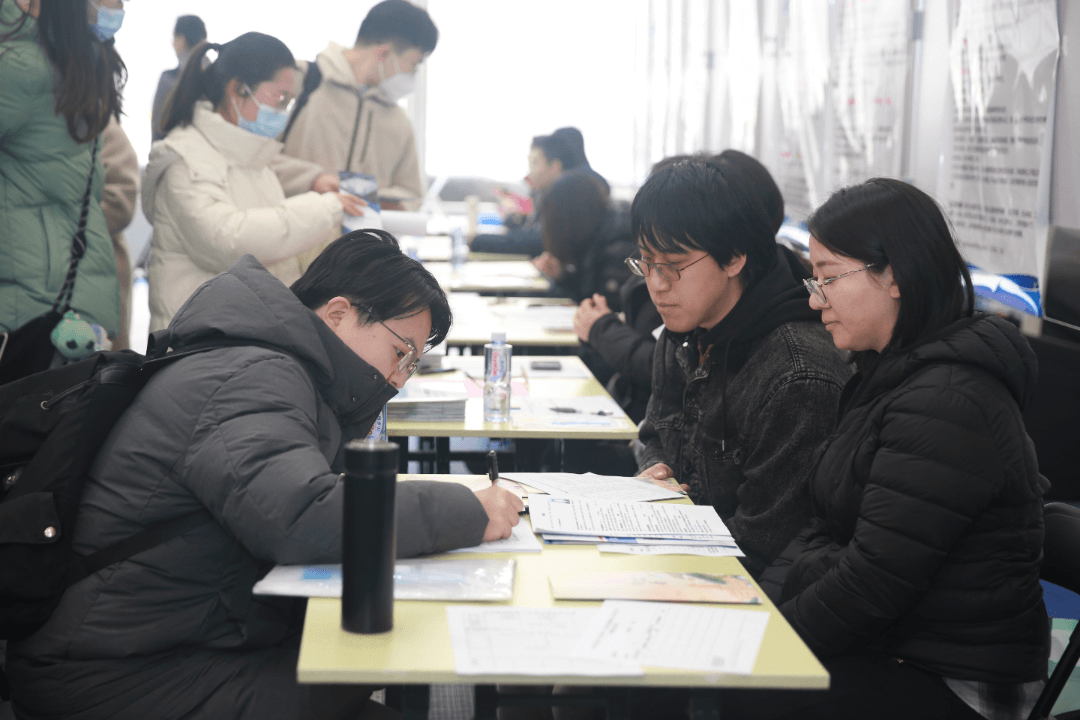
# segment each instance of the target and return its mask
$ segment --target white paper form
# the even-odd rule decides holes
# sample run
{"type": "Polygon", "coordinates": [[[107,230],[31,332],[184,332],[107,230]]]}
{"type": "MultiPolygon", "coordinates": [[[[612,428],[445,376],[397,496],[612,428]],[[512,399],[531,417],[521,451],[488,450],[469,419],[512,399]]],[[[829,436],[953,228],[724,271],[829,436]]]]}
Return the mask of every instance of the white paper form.
{"type": "Polygon", "coordinates": [[[484,542],[479,545],[447,551],[449,553],[462,553],[541,552],[543,547],[534,534],[528,522],[523,518],[517,526],[513,526],[511,537],[493,541],[484,542]]]}
{"type": "Polygon", "coordinates": [[[684,604],[610,600],[605,601],[584,632],[573,653],[574,657],[637,663],[641,665],[723,673],[751,674],[768,621],[768,613],[764,612],[684,604]]]}
{"type": "Polygon", "coordinates": [[[582,632],[598,609],[488,607],[468,605],[451,605],[446,607],[456,669],[459,675],[525,675],[540,676],[579,675],[595,677],[642,675],[640,665],[631,662],[572,658],[571,653],[582,632]]]}
{"type": "Polygon", "coordinates": [[[590,473],[583,474],[561,473],[503,473],[503,476],[555,496],[642,502],[683,498],[684,494],[664,489],[644,478],[598,475],[590,473]]]}
{"type": "Polygon", "coordinates": [[[731,536],[729,531],[711,506],[696,506],[677,504],[659,504],[618,501],[559,498],[543,495],[530,495],[530,514],[534,531],[544,533],[648,537],[663,536],[731,536]]]}
{"type": "Polygon", "coordinates": [[[549,533],[543,533],[542,538],[545,543],[554,544],[598,544],[638,546],[674,546],[678,547],[697,546],[721,546],[734,548],[738,545],[731,536],[709,536],[693,535],[665,537],[650,536],[646,537],[630,537],[549,533]]]}
{"type": "Polygon", "coordinates": [[[689,555],[722,557],[722,556],[745,557],[744,553],[737,547],[714,545],[648,545],[613,543],[600,543],[596,546],[599,552],[641,555],[689,555]]]}

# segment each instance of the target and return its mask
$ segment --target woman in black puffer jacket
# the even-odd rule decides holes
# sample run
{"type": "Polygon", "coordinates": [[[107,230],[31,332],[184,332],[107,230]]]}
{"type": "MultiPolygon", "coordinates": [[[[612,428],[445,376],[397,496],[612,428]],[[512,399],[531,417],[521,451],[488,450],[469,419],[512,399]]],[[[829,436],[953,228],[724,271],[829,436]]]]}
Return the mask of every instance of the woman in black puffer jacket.
{"type": "Polygon", "coordinates": [[[896,180],[876,179],[836,193],[809,220],[815,280],[807,281],[811,301],[840,349],[853,351],[858,373],[843,391],[837,430],[825,444],[809,480],[813,520],[763,576],[761,583],[793,626],[831,672],[832,684],[826,693],[735,694],[724,707],[732,716],[817,718],[870,717],[940,718],[1026,717],[1046,675],[1049,644],[1048,621],[1038,580],[1043,536],[1042,497],[1049,484],[1039,475],[1034,448],[1024,429],[1020,411],[1035,391],[1036,360],[1027,342],[1013,326],[997,317],[972,313],[971,280],[939,207],[920,190],[896,180]]]}

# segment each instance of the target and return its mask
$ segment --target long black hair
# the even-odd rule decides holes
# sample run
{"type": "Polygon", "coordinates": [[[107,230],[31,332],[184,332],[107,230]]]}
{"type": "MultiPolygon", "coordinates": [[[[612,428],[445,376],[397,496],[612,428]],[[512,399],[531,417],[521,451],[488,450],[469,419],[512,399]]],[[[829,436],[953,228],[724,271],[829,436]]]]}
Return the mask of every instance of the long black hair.
{"type": "MultiPolygon", "coordinates": [[[[48,58],[57,71],[54,93],[56,99],[55,112],[65,117],[68,134],[78,143],[88,142],[98,136],[108,125],[110,117],[120,118],[122,107],[122,90],[127,78],[126,69],[111,40],[103,43],[98,40],[87,21],[87,0],[40,0],[40,11],[37,19],[38,39],[48,58]]],[[[0,34],[0,42],[5,41],[20,31],[28,21],[29,13],[24,11],[19,19],[8,25],[11,29],[0,34]]]]}
{"type": "Polygon", "coordinates": [[[189,125],[193,120],[195,104],[200,100],[207,100],[218,109],[224,99],[227,85],[233,78],[253,89],[257,84],[270,80],[282,69],[295,67],[295,59],[285,44],[276,38],[258,32],[248,32],[224,44],[201,42],[194,49],[185,64],[177,83],[164,108],[161,133],[166,134],[175,127],[189,125]],[[217,51],[217,59],[204,68],[204,58],[209,50],[217,51]]]}
{"type": "Polygon", "coordinates": [[[291,286],[291,290],[306,307],[315,310],[338,296],[346,298],[358,311],[362,324],[412,316],[427,310],[431,312],[431,331],[425,346],[432,347],[445,339],[452,323],[452,314],[446,295],[435,278],[420,262],[405,255],[393,235],[381,230],[358,230],[347,234],[329,244],[312,263],[302,277],[291,286]]]}
{"type": "Polygon", "coordinates": [[[895,349],[903,348],[971,314],[974,308],[974,291],[968,268],[956,246],[948,221],[936,202],[927,194],[910,184],[890,178],[874,178],[864,183],[837,191],[811,215],[807,222],[811,236],[832,252],[874,266],[869,272],[879,273],[889,266],[900,293],[900,305],[897,319],[889,345],[895,349]]]}

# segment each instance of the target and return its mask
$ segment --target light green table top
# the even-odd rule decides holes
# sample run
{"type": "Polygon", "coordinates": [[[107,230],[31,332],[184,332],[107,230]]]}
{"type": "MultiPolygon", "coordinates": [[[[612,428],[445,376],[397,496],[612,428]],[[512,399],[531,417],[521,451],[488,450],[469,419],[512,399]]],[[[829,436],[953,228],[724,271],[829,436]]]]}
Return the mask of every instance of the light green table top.
{"type": "MultiPolygon", "coordinates": [[[[397,601],[394,606],[394,630],[380,635],[355,635],[340,629],[340,600],[314,598],[309,601],[298,665],[298,681],[308,683],[455,683],[482,684],[503,683],[548,685],[553,684],[802,689],[826,689],[830,681],[827,672],[767,598],[763,606],[751,607],[750,611],[770,613],[769,622],[752,674],[743,675],[646,667],[642,676],[605,678],[587,677],[535,677],[516,675],[456,675],[446,611],[447,602],[397,601]]],[[[458,558],[516,557],[517,563],[514,600],[497,604],[539,608],[598,606],[599,602],[555,601],[551,595],[547,575],[569,570],[585,572],[649,570],[658,571],[746,574],[736,557],[644,556],[599,553],[594,545],[544,546],[542,553],[503,554],[459,554],[458,558]]],[[[481,476],[412,476],[401,479],[436,479],[482,486],[486,479],[481,476]]]]}
{"type": "MultiPolygon", "coordinates": [[[[395,437],[413,436],[420,437],[480,437],[503,438],[632,440],[638,437],[638,427],[620,409],[609,425],[573,426],[541,426],[511,411],[512,420],[506,423],[490,423],[483,420],[483,397],[473,397],[466,401],[465,421],[387,421],[387,435],[395,437]]],[[[527,376],[527,381],[520,377],[519,367],[526,367],[519,357],[512,361],[514,376],[511,384],[527,384],[530,397],[559,399],[603,395],[607,395],[606,389],[589,373],[587,378],[542,378],[527,376]]],[[[577,356],[526,356],[525,361],[556,360],[563,364],[584,368],[582,361],[577,356]]],[[[461,370],[451,373],[416,377],[444,381],[459,380],[469,384],[483,381],[469,379],[461,370]]]]}

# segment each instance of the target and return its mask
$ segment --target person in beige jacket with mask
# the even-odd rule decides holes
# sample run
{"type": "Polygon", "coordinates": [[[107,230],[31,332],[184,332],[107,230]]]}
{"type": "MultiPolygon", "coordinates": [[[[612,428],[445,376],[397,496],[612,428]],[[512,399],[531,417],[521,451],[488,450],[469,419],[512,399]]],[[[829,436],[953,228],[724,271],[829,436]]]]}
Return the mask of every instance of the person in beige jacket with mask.
{"type": "Polygon", "coordinates": [[[431,53],[437,44],[438,31],[427,12],[403,0],[385,0],[375,5],[362,22],[354,48],[345,48],[332,42],[311,64],[303,64],[304,76],[296,80],[297,107],[283,137],[286,155],[320,164],[327,172],[352,171],[376,177],[379,195],[386,209],[417,210],[426,188],[418,157],[413,129],[406,112],[396,103],[414,90],[416,69],[431,53]]]}
{"type": "Polygon", "coordinates": [[[143,212],[154,227],[148,270],[152,332],[164,328],[186,300],[204,282],[223,272],[245,254],[252,254],[286,285],[299,278],[305,265],[297,256],[340,235],[343,213],[362,214],[362,200],[337,192],[337,178],[324,174],[320,166],[281,156],[281,143],[275,139],[284,128],[291,104],[295,60],[286,46],[275,38],[252,31],[222,45],[203,42],[195,48],[167,105],[163,125],[167,137],[153,146],[143,182],[143,212]],[[210,49],[218,53],[215,61],[206,65],[202,60],[210,49]]]}

